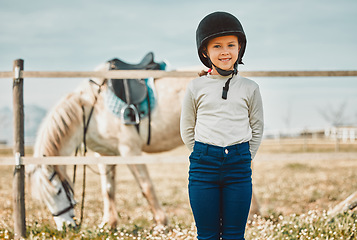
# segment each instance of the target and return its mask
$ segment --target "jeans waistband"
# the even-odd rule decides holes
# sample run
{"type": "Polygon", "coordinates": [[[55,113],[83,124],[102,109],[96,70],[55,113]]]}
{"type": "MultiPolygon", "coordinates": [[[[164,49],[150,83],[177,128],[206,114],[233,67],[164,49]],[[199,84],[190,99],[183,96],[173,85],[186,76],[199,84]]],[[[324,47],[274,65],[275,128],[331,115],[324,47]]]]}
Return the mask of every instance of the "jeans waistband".
{"type": "Polygon", "coordinates": [[[204,153],[208,155],[223,156],[227,155],[230,153],[237,152],[242,154],[249,150],[249,142],[245,142],[228,146],[224,147],[217,146],[204,143],[196,141],[194,147],[194,151],[197,150],[201,151],[204,153]]]}

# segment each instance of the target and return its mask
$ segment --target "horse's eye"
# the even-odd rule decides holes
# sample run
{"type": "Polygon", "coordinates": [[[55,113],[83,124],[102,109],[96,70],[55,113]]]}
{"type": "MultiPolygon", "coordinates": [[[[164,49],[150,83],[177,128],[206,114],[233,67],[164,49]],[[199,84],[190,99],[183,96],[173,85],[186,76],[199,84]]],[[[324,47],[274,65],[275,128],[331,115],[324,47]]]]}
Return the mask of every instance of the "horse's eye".
{"type": "Polygon", "coordinates": [[[60,188],[57,193],[57,195],[61,195],[60,194],[62,190],[61,188],[60,188]]]}

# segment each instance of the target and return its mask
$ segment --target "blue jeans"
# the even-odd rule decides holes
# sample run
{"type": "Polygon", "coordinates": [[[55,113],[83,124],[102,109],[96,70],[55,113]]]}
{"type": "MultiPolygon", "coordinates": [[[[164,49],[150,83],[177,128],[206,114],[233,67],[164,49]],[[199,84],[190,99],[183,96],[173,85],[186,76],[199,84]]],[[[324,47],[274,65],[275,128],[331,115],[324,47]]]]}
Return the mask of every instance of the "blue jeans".
{"type": "Polygon", "coordinates": [[[190,156],[189,181],[189,198],[197,229],[198,239],[203,240],[233,239],[236,240],[244,239],[245,229],[250,207],[252,194],[251,165],[251,155],[248,142],[225,147],[220,147],[198,142],[195,142],[194,149],[190,156]]]}

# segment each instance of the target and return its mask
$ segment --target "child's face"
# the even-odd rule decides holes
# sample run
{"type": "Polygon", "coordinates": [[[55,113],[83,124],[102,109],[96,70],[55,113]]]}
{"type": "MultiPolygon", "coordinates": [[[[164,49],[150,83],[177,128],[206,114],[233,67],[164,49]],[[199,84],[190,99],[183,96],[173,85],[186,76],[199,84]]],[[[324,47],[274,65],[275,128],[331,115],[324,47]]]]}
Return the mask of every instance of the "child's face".
{"type": "MultiPolygon", "coordinates": [[[[214,38],[210,40],[207,45],[207,52],[208,56],[211,60],[214,65],[224,70],[233,70],[234,64],[237,60],[240,47],[237,36],[233,35],[229,35],[227,36],[223,36],[214,38]]],[[[213,68],[211,74],[217,75],[218,73],[214,67],[213,68]]]]}

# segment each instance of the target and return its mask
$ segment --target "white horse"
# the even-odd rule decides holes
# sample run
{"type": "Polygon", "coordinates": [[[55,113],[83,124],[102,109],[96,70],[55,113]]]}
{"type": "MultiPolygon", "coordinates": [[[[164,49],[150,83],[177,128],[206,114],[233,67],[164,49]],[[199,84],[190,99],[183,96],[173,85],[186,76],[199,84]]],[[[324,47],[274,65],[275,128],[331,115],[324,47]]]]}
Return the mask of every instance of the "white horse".
{"type": "MultiPolygon", "coordinates": [[[[149,145],[145,144],[148,137],[148,126],[149,122],[147,117],[141,120],[139,131],[135,126],[122,124],[122,120],[106,109],[105,102],[105,95],[109,90],[106,79],[93,79],[97,84],[86,81],[81,84],[77,90],[67,95],[52,109],[44,120],[39,130],[34,149],[34,156],[65,156],[72,155],[76,148],[83,141],[83,112],[87,120],[94,105],[93,112],[87,128],[86,139],[86,144],[89,149],[103,156],[138,156],[143,152],[156,153],[170,150],[182,144],[179,131],[179,123],[181,108],[181,104],[187,84],[192,78],[165,78],[154,81],[156,92],[156,105],[151,114],[151,140],[149,145]],[[97,91],[101,84],[101,91],[97,91]]],[[[58,229],[62,229],[63,224],[76,226],[73,208],[76,202],[73,197],[73,190],[71,182],[66,172],[66,166],[44,165],[27,167],[33,194],[45,203],[53,215],[58,229]]],[[[102,193],[104,205],[103,216],[101,226],[107,225],[114,228],[119,221],[115,203],[115,165],[108,165],[100,164],[99,168],[102,184],[102,193]]],[[[167,217],[158,200],[146,165],[142,164],[128,165],[150,207],[156,224],[163,225],[168,223],[167,217]]],[[[108,69],[109,61],[95,69],[99,71],[108,69]]]]}

